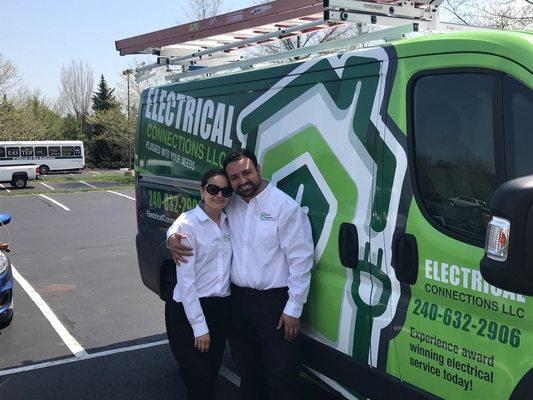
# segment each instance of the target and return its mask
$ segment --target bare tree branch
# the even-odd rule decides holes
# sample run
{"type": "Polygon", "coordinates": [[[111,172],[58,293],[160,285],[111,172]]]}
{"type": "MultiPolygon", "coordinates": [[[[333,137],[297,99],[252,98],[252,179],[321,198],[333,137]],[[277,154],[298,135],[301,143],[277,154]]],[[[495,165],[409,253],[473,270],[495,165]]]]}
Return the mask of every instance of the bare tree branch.
{"type": "Polygon", "coordinates": [[[18,73],[16,66],[6,59],[0,54],[0,96],[6,95],[13,89],[20,84],[22,80],[18,73]]]}
{"type": "Polygon", "coordinates": [[[88,114],[91,106],[91,98],[93,90],[94,80],[93,72],[91,68],[88,64],[81,61],[73,61],[69,67],[62,66],[60,78],[61,90],[59,104],[63,111],[74,114],[78,117],[82,117],[88,114]]]}
{"type": "MultiPolygon", "coordinates": [[[[223,0],[191,0],[187,2],[187,8],[183,7],[184,12],[189,20],[199,20],[204,19],[218,15],[221,11],[223,0]]],[[[178,19],[179,22],[182,19],[178,19]]]]}

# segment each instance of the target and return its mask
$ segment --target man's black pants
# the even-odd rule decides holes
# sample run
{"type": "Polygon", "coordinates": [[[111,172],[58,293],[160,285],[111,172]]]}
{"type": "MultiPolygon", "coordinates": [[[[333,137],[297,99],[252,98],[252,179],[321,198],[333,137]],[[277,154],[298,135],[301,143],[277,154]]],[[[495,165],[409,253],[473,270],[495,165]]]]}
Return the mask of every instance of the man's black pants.
{"type": "Polygon", "coordinates": [[[229,297],[207,297],[200,300],[209,330],[210,338],[210,347],[208,353],[202,353],[194,348],[194,334],[186,315],[182,303],[169,302],[167,310],[167,332],[175,338],[171,342],[173,352],[178,362],[182,378],[186,386],[189,400],[210,400],[215,399],[214,388],[225,349],[228,332],[229,318],[229,297]]]}
{"type": "Polygon", "coordinates": [[[297,399],[296,388],[298,375],[301,366],[298,341],[289,342],[284,337],[284,327],[277,329],[280,318],[288,298],[287,288],[283,288],[260,291],[239,287],[232,285],[231,310],[230,347],[241,376],[241,395],[244,400],[289,400],[297,399]]]}

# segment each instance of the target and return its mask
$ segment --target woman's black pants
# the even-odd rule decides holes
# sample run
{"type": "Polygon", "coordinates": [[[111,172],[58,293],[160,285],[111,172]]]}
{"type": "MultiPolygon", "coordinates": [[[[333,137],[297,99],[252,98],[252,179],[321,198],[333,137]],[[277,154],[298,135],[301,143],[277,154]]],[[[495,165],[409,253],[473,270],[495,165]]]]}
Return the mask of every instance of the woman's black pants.
{"type": "Polygon", "coordinates": [[[194,348],[194,337],[193,332],[185,313],[182,303],[171,301],[166,310],[167,332],[173,352],[178,362],[182,378],[186,386],[189,400],[210,400],[215,399],[214,388],[225,349],[228,331],[229,315],[229,297],[207,297],[200,300],[209,330],[210,338],[210,347],[208,353],[202,353],[194,348]]]}

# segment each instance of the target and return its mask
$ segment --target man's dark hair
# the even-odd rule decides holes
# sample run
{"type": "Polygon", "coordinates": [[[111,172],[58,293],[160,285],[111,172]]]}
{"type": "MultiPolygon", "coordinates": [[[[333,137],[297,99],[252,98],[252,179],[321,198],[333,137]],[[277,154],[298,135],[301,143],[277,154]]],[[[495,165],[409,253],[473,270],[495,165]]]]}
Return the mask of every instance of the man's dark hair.
{"type": "Polygon", "coordinates": [[[242,149],[238,149],[234,150],[228,154],[225,158],[223,162],[223,168],[225,172],[227,169],[227,165],[232,162],[237,161],[241,159],[247,158],[251,160],[256,168],[258,167],[257,159],[254,153],[251,151],[245,148],[240,148],[242,149]]]}
{"type": "Polygon", "coordinates": [[[223,170],[214,168],[209,170],[205,173],[204,174],[201,179],[201,186],[204,190],[207,184],[208,180],[212,177],[220,175],[226,177],[226,173],[223,170]]]}

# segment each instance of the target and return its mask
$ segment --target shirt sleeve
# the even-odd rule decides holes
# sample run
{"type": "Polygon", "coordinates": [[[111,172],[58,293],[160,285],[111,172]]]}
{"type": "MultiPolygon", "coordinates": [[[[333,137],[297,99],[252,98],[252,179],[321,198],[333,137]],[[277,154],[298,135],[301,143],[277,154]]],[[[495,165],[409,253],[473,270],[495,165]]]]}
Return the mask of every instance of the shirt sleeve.
{"type": "Polygon", "coordinates": [[[166,233],[166,246],[169,250],[170,248],[169,243],[169,239],[172,234],[177,233],[186,233],[180,230],[181,225],[182,227],[183,221],[180,215],[168,229],[166,233]]]}
{"type": "Polygon", "coordinates": [[[289,291],[289,298],[286,304],[283,312],[288,315],[298,318],[300,317],[309,292],[311,276],[311,270],[313,266],[314,256],[314,245],[311,230],[311,226],[307,215],[298,204],[291,204],[281,213],[281,217],[278,224],[279,230],[279,235],[281,247],[285,254],[289,269],[288,285],[289,291]]]}
{"type": "MultiPolygon", "coordinates": [[[[196,252],[188,258],[188,262],[176,267],[176,274],[177,280],[176,289],[178,292],[188,320],[193,330],[194,337],[198,337],[209,332],[205,317],[200,302],[196,286],[196,252]]],[[[179,229],[175,232],[181,232],[187,234],[187,238],[182,240],[194,250],[196,243],[194,232],[188,224],[178,223],[175,227],[179,229]]]]}

